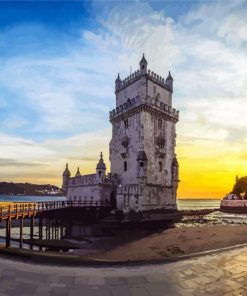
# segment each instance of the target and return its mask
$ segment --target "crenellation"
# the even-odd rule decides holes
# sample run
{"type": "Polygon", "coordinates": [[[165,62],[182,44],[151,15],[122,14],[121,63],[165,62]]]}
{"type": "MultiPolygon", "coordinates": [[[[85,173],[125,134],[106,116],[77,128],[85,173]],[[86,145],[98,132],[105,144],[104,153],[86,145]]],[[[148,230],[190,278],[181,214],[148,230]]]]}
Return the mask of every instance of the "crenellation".
{"type": "MultiPolygon", "coordinates": [[[[159,110],[159,111],[163,111],[168,114],[174,116],[177,120],[179,117],[179,111],[172,107],[167,105],[162,102],[161,102],[156,98],[152,98],[148,96],[144,99],[144,104],[152,107],[159,110]]],[[[111,111],[109,112],[110,120],[118,116],[124,112],[129,110],[134,107],[139,106],[141,106],[143,104],[143,100],[139,99],[141,98],[137,96],[136,98],[129,99],[123,104],[117,107],[111,111]]]]}
{"type": "Polygon", "coordinates": [[[148,69],[147,73],[142,73],[142,75],[139,69],[122,80],[119,80],[119,83],[117,88],[116,89],[117,92],[127,87],[131,84],[138,80],[140,77],[144,76],[148,79],[150,79],[157,83],[163,87],[171,91],[170,86],[167,84],[165,79],[161,76],[154,72],[149,69],[148,69]]]}

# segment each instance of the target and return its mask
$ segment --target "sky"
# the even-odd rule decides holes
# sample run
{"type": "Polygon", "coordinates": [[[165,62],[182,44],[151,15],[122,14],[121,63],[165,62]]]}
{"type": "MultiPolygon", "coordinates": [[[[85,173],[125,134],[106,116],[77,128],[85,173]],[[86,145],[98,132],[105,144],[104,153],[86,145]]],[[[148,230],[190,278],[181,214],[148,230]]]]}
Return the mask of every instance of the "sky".
{"type": "Polygon", "coordinates": [[[177,144],[176,151],[180,167],[179,198],[221,198],[232,189],[236,175],[243,176],[247,175],[247,115],[247,1],[176,1],[68,1],[26,1],[0,1],[0,181],[29,182],[40,184],[52,183],[61,187],[62,173],[67,161],[73,175],[78,165],[82,174],[93,173],[101,150],[109,170],[108,150],[111,133],[111,126],[109,122],[109,111],[115,107],[114,82],[118,72],[122,78],[128,76],[130,69],[137,70],[143,51],[148,61],[148,67],[165,78],[170,69],[174,80],[173,107],[180,111],[180,119],[177,125],[177,144]]]}

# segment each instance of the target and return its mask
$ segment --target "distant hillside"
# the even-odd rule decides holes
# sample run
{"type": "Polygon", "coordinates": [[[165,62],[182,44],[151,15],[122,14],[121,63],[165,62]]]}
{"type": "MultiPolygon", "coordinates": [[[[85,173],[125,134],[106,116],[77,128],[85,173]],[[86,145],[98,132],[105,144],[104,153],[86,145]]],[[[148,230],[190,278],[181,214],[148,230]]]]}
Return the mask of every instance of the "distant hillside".
{"type": "Polygon", "coordinates": [[[236,181],[233,187],[233,188],[232,192],[238,195],[241,193],[245,193],[246,197],[247,195],[247,176],[239,178],[236,178],[236,181]]]}
{"type": "Polygon", "coordinates": [[[49,195],[54,196],[59,196],[63,195],[61,188],[58,187],[53,185],[48,184],[46,185],[40,185],[28,183],[16,183],[0,182],[0,195],[26,195],[41,196],[45,196],[49,195]]]}

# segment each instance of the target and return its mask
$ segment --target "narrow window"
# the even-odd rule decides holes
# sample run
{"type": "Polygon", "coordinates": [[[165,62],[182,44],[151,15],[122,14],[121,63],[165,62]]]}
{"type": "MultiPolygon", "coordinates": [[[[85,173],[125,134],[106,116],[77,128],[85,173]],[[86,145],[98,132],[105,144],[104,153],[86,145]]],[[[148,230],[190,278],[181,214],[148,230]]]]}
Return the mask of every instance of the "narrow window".
{"type": "Polygon", "coordinates": [[[159,162],[159,172],[162,172],[162,162],[159,162]]]}
{"type": "Polygon", "coordinates": [[[158,121],[158,129],[162,129],[162,120],[160,118],[158,121]]]}
{"type": "Polygon", "coordinates": [[[100,177],[102,173],[102,172],[100,170],[98,173],[100,177]]]}
{"type": "Polygon", "coordinates": [[[143,167],[144,165],[143,161],[140,161],[140,167],[143,167]]]}
{"type": "Polygon", "coordinates": [[[124,148],[128,148],[128,140],[124,140],[123,143],[124,148]]]}
{"type": "Polygon", "coordinates": [[[127,171],[127,161],[124,161],[124,171],[127,171]]]}
{"type": "Polygon", "coordinates": [[[126,130],[128,127],[128,119],[124,121],[124,124],[126,130]]]}

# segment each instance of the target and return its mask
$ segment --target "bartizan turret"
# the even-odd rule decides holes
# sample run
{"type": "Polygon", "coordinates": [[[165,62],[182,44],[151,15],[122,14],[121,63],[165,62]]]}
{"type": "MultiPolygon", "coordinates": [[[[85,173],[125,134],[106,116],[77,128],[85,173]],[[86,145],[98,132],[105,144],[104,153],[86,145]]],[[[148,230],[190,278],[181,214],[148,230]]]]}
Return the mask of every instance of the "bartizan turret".
{"type": "Polygon", "coordinates": [[[96,168],[96,179],[98,183],[104,183],[106,170],[106,166],[103,159],[103,155],[102,152],[101,152],[99,161],[96,168]]]}
{"type": "Polygon", "coordinates": [[[69,179],[71,175],[71,174],[68,168],[68,164],[67,162],[66,167],[63,173],[63,181],[62,188],[65,193],[66,193],[68,189],[68,185],[69,179]]]}

